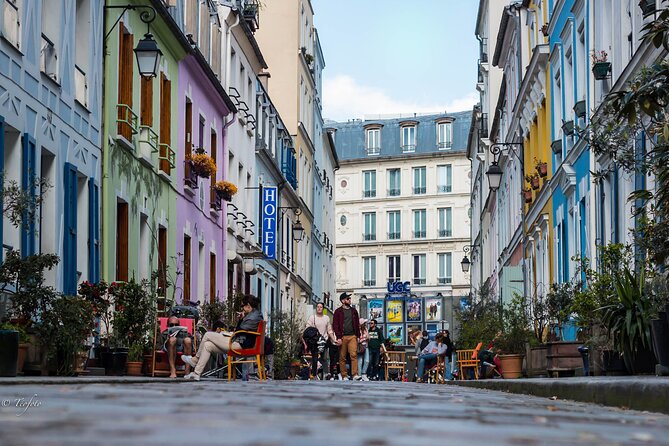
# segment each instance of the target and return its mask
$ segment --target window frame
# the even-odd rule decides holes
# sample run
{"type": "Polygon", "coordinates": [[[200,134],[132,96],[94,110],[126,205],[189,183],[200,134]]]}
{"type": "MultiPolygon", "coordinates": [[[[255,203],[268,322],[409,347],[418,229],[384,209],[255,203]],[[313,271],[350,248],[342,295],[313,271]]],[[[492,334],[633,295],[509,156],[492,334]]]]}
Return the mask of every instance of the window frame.
{"type": "Polygon", "coordinates": [[[366,129],[365,138],[365,148],[368,156],[380,155],[381,143],[381,127],[375,127],[366,129]],[[370,142],[376,143],[376,145],[371,145],[369,140],[374,140],[370,142]]]}
{"type": "Polygon", "coordinates": [[[436,131],[437,137],[437,146],[438,150],[451,150],[452,148],[453,137],[452,126],[452,121],[446,122],[438,122],[436,131]],[[442,139],[442,137],[446,136],[447,133],[448,139],[442,139]],[[445,129],[443,136],[441,129],[445,129]]]}
{"type": "Polygon", "coordinates": [[[427,170],[426,166],[412,167],[413,184],[412,189],[413,195],[427,195],[427,180],[427,170]],[[417,176],[418,172],[423,172],[420,174],[417,176]],[[417,182],[417,178],[421,179],[417,182]],[[416,184],[421,183],[418,185],[416,184]]]}
{"type": "Polygon", "coordinates": [[[401,237],[401,210],[387,210],[388,240],[399,240],[401,237]],[[394,222],[392,218],[396,216],[395,220],[394,222]]]}
{"type": "Polygon", "coordinates": [[[453,190],[452,185],[452,164],[445,164],[443,165],[437,165],[437,192],[440,194],[448,193],[452,193],[453,190]],[[444,179],[444,184],[440,183],[444,179]]]}
{"type": "Polygon", "coordinates": [[[376,286],[376,256],[363,256],[363,286],[367,287],[372,286],[376,286]]]}
{"type": "Polygon", "coordinates": [[[453,207],[444,207],[442,208],[438,208],[438,238],[448,238],[453,237],[453,207]]]}
{"type": "Polygon", "coordinates": [[[423,239],[427,238],[427,233],[426,229],[427,225],[426,223],[427,219],[427,209],[412,209],[413,221],[413,239],[423,239]]]}
{"type": "Polygon", "coordinates": [[[438,253],[438,282],[440,285],[452,283],[452,252],[438,253]]]}
{"type": "Polygon", "coordinates": [[[412,276],[414,285],[426,285],[426,266],[427,268],[426,259],[426,254],[412,254],[412,276]]]}
{"type": "Polygon", "coordinates": [[[376,198],[376,170],[362,170],[363,176],[363,198],[376,198]]]}
{"type": "Polygon", "coordinates": [[[412,153],[416,151],[416,135],[417,127],[415,124],[401,126],[401,147],[403,153],[412,153]]]}
{"type": "Polygon", "coordinates": [[[363,241],[376,241],[376,212],[363,212],[363,241]],[[370,233],[370,228],[374,230],[370,233]]]}

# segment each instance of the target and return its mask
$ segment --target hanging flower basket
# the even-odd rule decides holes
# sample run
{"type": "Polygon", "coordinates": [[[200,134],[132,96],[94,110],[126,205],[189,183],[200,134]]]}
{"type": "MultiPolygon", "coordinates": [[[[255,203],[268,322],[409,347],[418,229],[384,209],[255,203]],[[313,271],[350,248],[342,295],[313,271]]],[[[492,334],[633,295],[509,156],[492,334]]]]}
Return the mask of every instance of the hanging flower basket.
{"type": "Polygon", "coordinates": [[[538,162],[536,166],[536,171],[537,169],[538,175],[542,178],[543,178],[547,176],[547,163],[545,162],[538,162]]]}
{"type": "Polygon", "coordinates": [[[594,76],[596,80],[603,80],[609,77],[609,73],[611,69],[611,62],[597,62],[593,64],[592,71],[594,76]]]}
{"type": "Polygon", "coordinates": [[[190,161],[190,168],[193,174],[203,178],[208,178],[212,176],[216,173],[217,168],[213,158],[208,155],[202,151],[199,151],[186,157],[187,161],[190,161]]]}
{"type": "Polygon", "coordinates": [[[532,194],[532,190],[528,189],[527,190],[523,190],[523,196],[525,203],[531,203],[533,198],[532,194]]]}
{"type": "Polygon", "coordinates": [[[238,190],[237,186],[230,182],[223,180],[215,183],[212,187],[214,189],[219,200],[232,201],[232,196],[236,194],[238,190]]]}

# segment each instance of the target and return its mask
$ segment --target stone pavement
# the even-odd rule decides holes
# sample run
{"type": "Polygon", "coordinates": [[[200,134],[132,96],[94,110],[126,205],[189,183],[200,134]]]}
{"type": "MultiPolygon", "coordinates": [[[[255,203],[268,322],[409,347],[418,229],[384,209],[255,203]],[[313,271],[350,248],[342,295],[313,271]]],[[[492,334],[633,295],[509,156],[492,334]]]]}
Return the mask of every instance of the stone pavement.
{"type": "Polygon", "coordinates": [[[191,382],[163,380],[123,380],[95,383],[89,378],[67,383],[1,385],[6,381],[0,381],[0,445],[89,445],[93,444],[170,445],[180,444],[257,446],[272,445],[346,446],[351,445],[487,445],[669,445],[669,415],[621,409],[457,386],[388,382],[309,382],[301,381],[229,382],[218,380],[191,382]]]}

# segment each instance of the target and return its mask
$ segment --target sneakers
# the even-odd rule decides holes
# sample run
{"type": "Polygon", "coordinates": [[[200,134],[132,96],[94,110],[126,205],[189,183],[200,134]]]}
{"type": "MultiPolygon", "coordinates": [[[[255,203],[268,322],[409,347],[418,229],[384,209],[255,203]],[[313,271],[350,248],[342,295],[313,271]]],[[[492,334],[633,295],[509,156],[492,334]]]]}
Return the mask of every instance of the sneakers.
{"type": "Polygon", "coordinates": [[[324,380],[332,380],[332,375],[328,373],[328,374],[325,375],[324,380]]]}
{"type": "Polygon", "coordinates": [[[347,375],[345,378],[344,376],[341,380],[345,381],[349,381],[349,379],[347,375]]]}
{"type": "Polygon", "coordinates": [[[192,367],[196,367],[196,362],[193,361],[193,356],[189,355],[182,355],[181,358],[182,361],[192,367]]]}
{"type": "Polygon", "coordinates": [[[364,381],[369,381],[369,377],[368,379],[367,375],[362,375],[361,380],[364,381]]]}
{"type": "Polygon", "coordinates": [[[184,379],[187,380],[199,381],[200,379],[200,375],[198,375],[193,372],[190,373],[184,376],[184,379]]]}
{"type": "Polygon", "coordinates": [[[362,377],[358,375],[354,375],[353,378],[353,380],[358,381],[362,380],[362,377]]]}
{"type": "Polygon", "coordinates": [[[340,372],[338,375],[338,380],[342,381],[340,380],[342,380],[342,376],[340,372]]]}

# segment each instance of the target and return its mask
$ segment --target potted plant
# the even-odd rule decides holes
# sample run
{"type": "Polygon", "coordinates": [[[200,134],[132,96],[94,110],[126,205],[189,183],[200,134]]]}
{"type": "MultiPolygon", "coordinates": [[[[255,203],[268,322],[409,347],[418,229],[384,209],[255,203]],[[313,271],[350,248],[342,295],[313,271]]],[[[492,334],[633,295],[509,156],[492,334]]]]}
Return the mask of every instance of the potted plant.
{"type": "Polygon", "coordinates": [[[608,78],[611,68],[611,64],[608,60],[608,55],[606,51],[602,50],[593,50],[591,56],[591,60],[593,65],[592,70],[594,76],[596,80],[602,80],[608,78]]]}
{"type": "Polygon", "coordinates": [[[505,305],[502,311],[502,333],[495,341],[500,353],[499,356],[501,363],[502,374],[505,379],[512,379],[521,377],[524,354],[527,343],[531,336],[529,320],[527,314],[525,302],[523,296],[515,294],[512,300],[505,305]]]}
{"type": "Polygon", "coordinates": [[[642,11],[643,17],[646,17],[652,14],[656,11],[656,4],[655,0],[639,0],[638,4],[642,11]]]}
{"type": "Polygon", "coordinates": [[[128,350],[127,373],[130,376],[142,376],[142,371],[144,347],[143,343],[134,343],[130,345],[128,350]]]}
{"type": "Polygon", "coordinates": [[[526,203],[531,203],[533,198],[532,194],[532,190],[528,188],[528,189],[523,188],[522,192],[525,204],[526,203]]]}
{"type": "Polygon", "coordinates": [[[214,300],[216,301],[205,303],[203,306],[202,304],[200,313],[202,317],[206,323],[207,328],[213,329],[213,324],[217,321],[222,319],[226,312],[226,306],[225,302],[214,300]]]}
{"type": "Polygon", "coordinates": [[[194,154],[186,155],[186,162],[189,164],[191,173],[202,178],[209,178],[213,176],[217,170],[215,162],[212,157],[207,154],[202,148],[197,148],[194,154]]]}
{"type": "Polygon", "coordinates": [[[533,190],[538,190],[540,186],[540,180],[538,174],[525,174],[525,179],[530,185],[533,190]]]}
{"type": "Polygon", "coordinates": [[[534,158],[535,164],[535,169],[536,169],[539,176],[539,177],[543,178],[547,176],[547,163],[543,161],[541,161],[536,158],[534,158]]]}
{"type": "Polygon", "coordinates": [[[19,325],[10,323],[9,321],[4,323],[0,324],[0,331],[14,331],[18,332],[19,339],[18,350],[18,356],[16,368],[17,374],[22,372],[29,346],[30,339],[25,328],[19,325]]]}
{"type": "Polygon", "coordinates": [[[563,121],[562,128],[565,135],[572,135],[574,132],[574,123],[573,119],[568,121],[563,121]]]}
{"type": "Polygon", "coordinates": [[[224,180],[222,180],[217,182],[212,186],[215,191],[218,198],[227,201],[232,201],[232,196],[236,194],[238,190],[237,186],[231,182],[224,180]]]}

